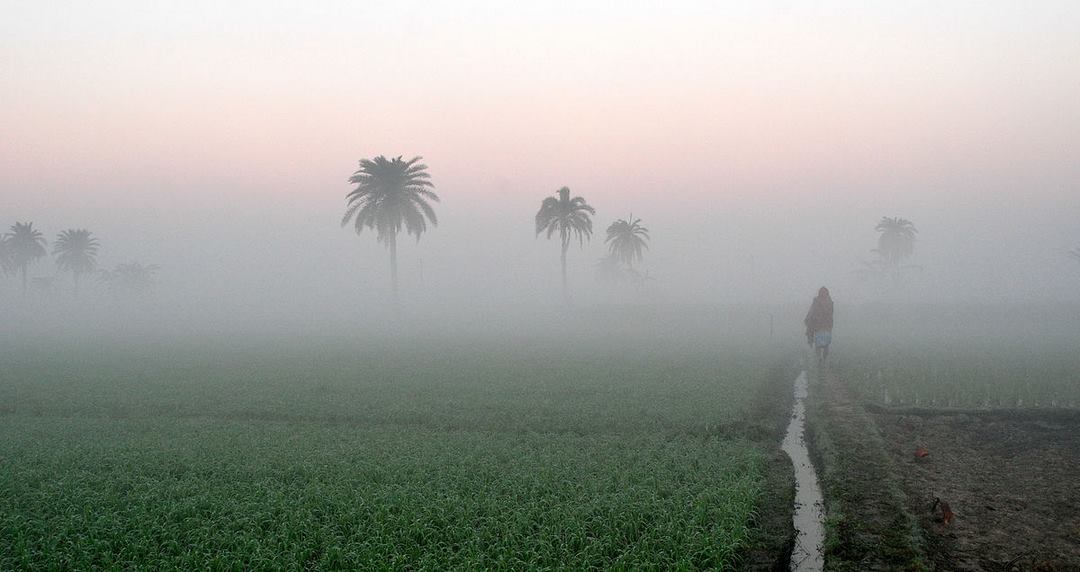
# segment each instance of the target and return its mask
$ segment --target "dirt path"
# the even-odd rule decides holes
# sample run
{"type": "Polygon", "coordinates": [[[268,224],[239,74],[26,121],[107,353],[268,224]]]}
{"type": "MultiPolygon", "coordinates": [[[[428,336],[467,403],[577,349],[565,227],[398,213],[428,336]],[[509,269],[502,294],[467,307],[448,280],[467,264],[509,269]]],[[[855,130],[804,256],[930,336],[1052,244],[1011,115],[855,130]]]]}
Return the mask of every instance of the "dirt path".
{"type": "Polygon", "coordinates": [[[1035,570],[1044,571],[1080,571],[1080,422],[1056,417],[1052,420],[991,415],[912,413],[874,413],[883,442],[909,500],[909,508],[926,531],[932,562],[940,570],[989,571],[1035,570]],[[948,503],[955,516],[951,524],[944,524],[941,510],[929,511],[936,497],[948,503]],[[913,452],[921,446],[929,455],[918,459],[913,452]]]}

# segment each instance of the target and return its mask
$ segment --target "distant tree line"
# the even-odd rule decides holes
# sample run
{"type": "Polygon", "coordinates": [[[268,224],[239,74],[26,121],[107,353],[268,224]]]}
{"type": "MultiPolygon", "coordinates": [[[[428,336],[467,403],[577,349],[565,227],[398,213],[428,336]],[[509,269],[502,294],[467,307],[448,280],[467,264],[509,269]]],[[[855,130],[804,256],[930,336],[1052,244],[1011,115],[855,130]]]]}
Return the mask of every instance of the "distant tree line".
{"type": "MultiPolygon", "coordinates": [[[[366,228],[375,231],[377,241],[385,245],[389,251],[391,286],[396,303],[399,289],[397,239],[402,230],[419,240],[430,224],[437,227],[438,219],[432,204],[440,201],[426,167],[419,156],[408,159],[379,156],[359,161],[359,167],[347,180],[356,187],[346,195],[346,209],[341,221],[341,227],[351,224],[358,235],[366,228]]],[[[101,244],[88,229],[69,229],[58,233],[51,250],[57,269],[72,275],[73,293],[77,298],[83,277],[94,274],[115,296],[145,296],[153,287],[158,265],[133,262],[119,264],[111,269],[100,269],[97,259],[101,244]]],[[[567,275],[568,250],[575,239],[581,247],[592,238],[595,209],[581,196],[571,197],[571,190],[565,186],[542,200],[534,221],[535,235],[559,239],[562,294],[566,299],[570,298],[567,275]]],[[[643,283],[649,278],[635,268],[649,248],[650,234],[640,219],[631,215],[624,219],[617,219],[607,227],[605,242],[609,253],[596,264],[599,275],[606,281],[643,283]]],[[[873,259],[861,263],[859,274],[866,278],[885,277],[899,284],[905,271],[920,268],[905,263],[914,253],[918,231],[913,222],[902,217],[883,217],[875,227],[878,237],[873,259]]],[[[30,267],[49,254],[46,237],[29,222],[16,222],[0,239],[0,275],[19,275],[23,295],[27,295],[30,267]]],[[[1069,257],[1080,263],[1079,247],[1068,252],[1069,257]]],[[[51,284],[51,278],[37,278],[45,284],[51,284]]]]}
{"type": "MultiPolygon", "coordinates": [[[[78,297],[82,279],[89,275],[94,275],[119,297],[145,296],[154,286],[154,275],[159,268],[155,265],[147,265],[137,262],[123,263],[110,270],[99,268],[97,259],[100,247],[98,239],[88,229],[68,229],[59,233],[53,243],[52,254],[57,269],[72,275],[73,295],[78,297]]],[[[29,271],[32,266],[49,255],[48,243],[43,233],[34,227],[32,222],[16,222],[8,231],[0,236],[0,273],[6,275],[17,274],[21,280],[21,290],[24,297],[28,294],[29,271]]],[[[35,283],[40,284],[42,289],[51,289],[52,278],[35,278],[35,283]]]]}

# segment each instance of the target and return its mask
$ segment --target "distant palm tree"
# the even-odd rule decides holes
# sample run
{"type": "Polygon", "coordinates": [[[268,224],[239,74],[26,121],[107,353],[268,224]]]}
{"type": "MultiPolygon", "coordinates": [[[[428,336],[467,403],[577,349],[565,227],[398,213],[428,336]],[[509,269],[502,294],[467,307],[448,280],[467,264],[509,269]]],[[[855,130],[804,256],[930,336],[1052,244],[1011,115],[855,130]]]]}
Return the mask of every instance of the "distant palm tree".
{"type": "Polygon", "coordinates": [[[397,234],[403,229],[418,239],[427,229],[427,220],[435,227],[438,219],[429,201],[439,202],[439,197],[431,190],[433,186],[426,165],[420,162],[423,158],[418,156],[406,161],[400,156],[393,159],[379,156],[370,160],[364,159],[359,162],[360,167],[347,181],[358,186],[346,196],[347,208],[340,224],[344,228],[352,219],[358,235],[364,228],[375,229],[378,241],[384,243],[390,251],[392,290],[396,302],[398,293],[397,234]]]}
{"type": "Polygon", "coordinates": [[[84,274],[94,271],[97,266],[96,258],[100,244],[88,229],[69,229],[60,233],[54,243],[53,254],[56,258],[57,267],[61,270],[71,272],[73,276],[75,295],[78,297],[80,278],[84,274]]]}
{"type": "Polygon", "coordinates": [[[616,220],[608,227],[605,241],[609,246],[609,253],[618,261],[624,263],[632,269],[635,260],[642,260],[644,250],[648,249],[649,231],[640,224],[642,220],[633,218],[632,213],[629,218],[616,220]]]}
{"type": "Polygon", "coordinates": [[[99,275],[100,279],[107,284],[114,295],[126,297],[137,297],[146,295],[151,291],[155,283],[154,276],[160,267],[153,264],[146,265],[136,262],[118,264],[113,270],[102,270],[99,275]]]}
{"type": "Polygon", "coordinates": [[[561,242],[561,266],[562,286],[564,297],[569,298],[567,283],[566,258],[572,236],[577,236],[580,245],[590,238],[592,233],[592,223],[590,215],[595,214],[595,209],[586,203],[581,196],[570,199],[570,189],[564,186],[557,191],[557,196],[545,198],[535,218],[535,226],[536,236],[546,231],[548,240],[558,231],[561,242]]]}
{"type": "Polygon", "coordinates": [[[883,217],[874,229],[878,232],[878,248],[873,250],[881,259],[883,266],[892,272],[894,280],[899,280],[902,261],[913,254],[917,231],[913,223],[906,219],[898,217],[883,217]]]}
{"type": "Polygon", "coordinates": [[[33,228],[33,223],[20,223],[16,222],[6,236],[6,242],[12,267],[21,274],[23,295],[25,296],[27,291],[27,272],[30,264],[47,255],[46,246],[46,240],[41,232],[33,228]]]}
{"type": "Polygon", "coordinates": [[[878,242],[878,248],[874,251],[881,255],[887,265],[896,266],[904,259],[911,256],[914,251],[914,245],[916,238],[917,230],[912,222],[906,219],[897,217],[883,217],[874,229],[879,233],[878,242]]]}

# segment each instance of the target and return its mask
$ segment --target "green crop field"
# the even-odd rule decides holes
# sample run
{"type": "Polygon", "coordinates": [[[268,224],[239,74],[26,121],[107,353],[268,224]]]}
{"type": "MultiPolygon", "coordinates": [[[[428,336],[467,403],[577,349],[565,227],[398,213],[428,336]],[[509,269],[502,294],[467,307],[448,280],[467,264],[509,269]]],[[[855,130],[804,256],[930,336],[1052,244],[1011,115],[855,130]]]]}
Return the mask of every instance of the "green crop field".
{"type": "Polygon", "coordinates": [[[1075,316],[1069,312],[976,309],[966,311],[914,312],[903,320],[888,316],[858,324],[837,347],[833,364],[843,379],[869,399],[882,404],[928,407],[987,408],[1080,408],[1080,336],[1075,316]]]}
{"type": "Polygon", "coordinates": [[[736,568],[759,537],[757,510],[766,491],[767,462],[789,403],[790,372],[767,352],[635,343],[585,344],[411,340],[398,342],[218,349],[209,346],[141,344],[137,349],[88,344],[78,347],[22,347],[5,351],[0,399],[0,568],[391,568],[658,567],[736,568]]]}
{"type": "Polygon", "coordinates": [[[1075,351],[1061,350],[1026,351],[1001,345],[982,349],[968,348],[953,350],[942,348],[915,350],[910,348],[866,349],[837,360],[841,375],[868,398],[886,405],[906,405],[932,407],[986,408],[1024,408],[1039,407],[1072,408],[1080,406],[1080,358],[1075,351]]]}

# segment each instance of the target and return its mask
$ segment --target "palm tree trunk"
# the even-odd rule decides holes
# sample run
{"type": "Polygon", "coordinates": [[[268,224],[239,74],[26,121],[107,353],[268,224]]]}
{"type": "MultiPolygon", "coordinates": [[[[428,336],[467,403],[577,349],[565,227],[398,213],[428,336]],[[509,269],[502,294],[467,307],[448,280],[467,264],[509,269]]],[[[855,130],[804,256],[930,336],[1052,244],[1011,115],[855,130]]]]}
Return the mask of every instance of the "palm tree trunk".
{"type": "Polygon", "coordinates": [[[398,304],[398,267],[396,241],[396,234],[392,234],[389,238],[389,243],[391,272],[391,276],[393,299],[395,306],[398,304]]]}
{"type": "Polygon", "coordinates": [[[21,267],[22,291],[22,295],[24,299],[27,294],[27,265],[23,264],[21,267]]]}
{"type": "Polygon", "coordinates": [[[79,296],[80,272],[73,272],[74,290],[74,297],[77,299],[79,296]]]}
{"type": "Polygon", "coordinates": [[[569,295],[567,279],[567,275],[566,260],[569,243],[568,239],[562,242],[561,257],[561,270],[562,290],[565,299],[569,300],[569,295]]]}

